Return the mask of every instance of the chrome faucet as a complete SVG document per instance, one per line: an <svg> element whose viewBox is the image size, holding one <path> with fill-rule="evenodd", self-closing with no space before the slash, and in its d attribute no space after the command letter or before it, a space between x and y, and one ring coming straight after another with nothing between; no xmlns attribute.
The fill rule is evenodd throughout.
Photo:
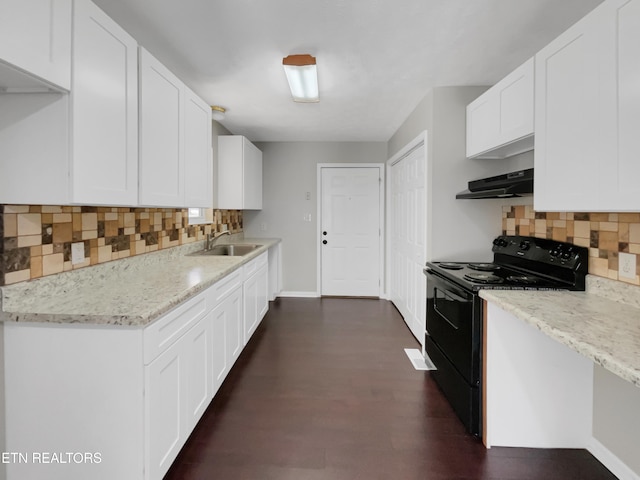
<svg viewBox="0 0 640 480"><path fill-rule="evenodd" d="M228 234L226 235L231 235L231 231L227 230L220 233L217 237L214 233L210 233L206 235L205 251L207 251L211 249L215 240L223 235Z"/></svg>

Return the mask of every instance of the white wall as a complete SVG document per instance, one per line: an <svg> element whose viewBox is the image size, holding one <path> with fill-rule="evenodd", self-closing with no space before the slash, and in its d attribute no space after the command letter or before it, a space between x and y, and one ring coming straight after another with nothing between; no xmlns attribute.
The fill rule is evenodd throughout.
<svg viewBox="0 0 640 480"><path fill-rule="evenodd" d="M533 155L527 154L516 159L498 160L466 160L466 105L485 91L487 87L439 87L430 91L388 142L388 157L390 158L422 131L428 130L428 151L429 177L427 190L428 206L428 260L487 261L492 258L491 241L502 232L502 205L518 204L512 199L507 201L499 199L465 200L455 200L456 193L466 189L468 181L533 166Z"/></svg>
<svg viewBox="0 0 640 480"><path fill-rule="evenodd" d="M599 365L595 365L594 372L593 425L593 437L621 460L634 472L636 476L640 477L640 442L638 438L640 430L640 388L628 382L609 372Z"/></svg>
<svg viewBox="0 0 640 480"><path fill-rule="evenodd" d="M317 218L317 163L385 163L388 145L384 142L265 142L256 144L263 153L263 209L259 211L243 211L243 218L245 237L282 237L283 291L316 293L317 289L317 265L316 252ZM311 214L311 223L303 220L304 214ZM311 199L305 199L308 191Z"/></svg>

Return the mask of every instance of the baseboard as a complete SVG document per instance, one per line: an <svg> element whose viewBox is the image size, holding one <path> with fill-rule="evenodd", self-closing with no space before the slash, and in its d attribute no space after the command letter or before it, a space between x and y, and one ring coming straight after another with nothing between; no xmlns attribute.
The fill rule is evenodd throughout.
<svg viewBox="0 0 640 480"><path fill-rule="evenodd" d="M278 294L278 297L283 297L304 298L318 298L319 296L317 292L313 291L283 291Z"/></svg>
<svg viewBox="0 0 640 480"><path fill-rule="evenodd" d="M640 475L632 470L619 458L599 441L592 437L588 443L587 450L616 476L621 480L640 480Z"/></svg>

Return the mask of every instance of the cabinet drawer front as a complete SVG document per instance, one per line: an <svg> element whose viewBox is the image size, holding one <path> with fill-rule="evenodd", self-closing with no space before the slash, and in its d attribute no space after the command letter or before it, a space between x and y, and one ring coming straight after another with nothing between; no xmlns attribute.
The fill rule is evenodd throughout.
<svg viewBox="0 0 640 480"><path fill-rule="evenodd" d="M144 360L146 366L185 333L204 315L207 310L207 299L206 292L203 292L174 309L146 328L144 332Z"/></svg>
<svg viewBox="0 0 640 480"><path fill-rule="evenodd" d="M257 257L253 260L245 265L243 268L244 275L244 279L248 278L256 272L261 266L267 265L268 261L268 252L264 252L264 253Z"/></svg>
<svg viewBox="0 0 640 480"><path fill-rule="evenodd" d="M207 291L208 300L210 307L215 307L234 290L242 285L242 269L237 269L217 282L211 287Z"/></svg>

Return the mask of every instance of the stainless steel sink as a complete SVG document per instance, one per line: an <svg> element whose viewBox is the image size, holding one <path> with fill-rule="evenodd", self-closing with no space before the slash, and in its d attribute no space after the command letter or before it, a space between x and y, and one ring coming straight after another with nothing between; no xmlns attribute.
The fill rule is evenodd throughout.
<svg viewBox="0 0 640 480"><path fill-rule="evenodd" d="M190 254L190 256L243 256L261 247L261 245L243 244L222 244L218 245L215 245L208 250L203 250Z"/></svg>

